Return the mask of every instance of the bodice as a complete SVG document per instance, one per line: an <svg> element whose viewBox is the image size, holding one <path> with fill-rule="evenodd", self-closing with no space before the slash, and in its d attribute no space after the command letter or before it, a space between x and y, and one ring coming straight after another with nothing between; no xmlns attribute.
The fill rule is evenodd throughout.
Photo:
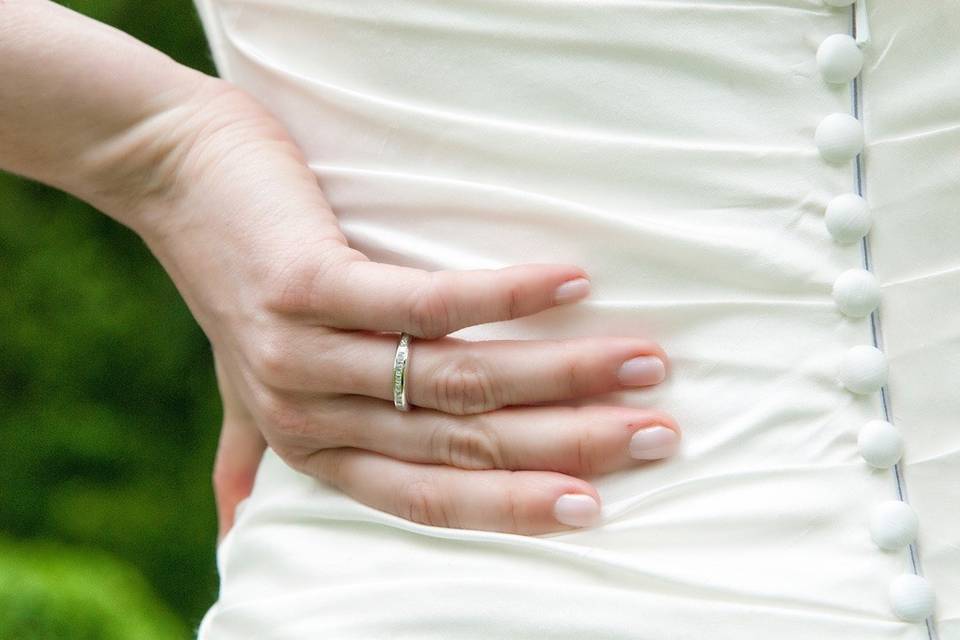
<svg viewBox="0 0 960 640"><path fill-rule="evenodd" d="M960 639L960 214L960 3L849 2L816 0L197 0L219 73L259 98L286 125L303 150L352 245L379 261L436 269L464 269L543 261L578 264L592 276L591 298L523 319L468 328L454 335L474 339L643 334L660 342L672 359L671 377L663 385L590 399L661 408L673 414L684 428L684 447L676 458L592 479L604 501L603 525L538 537L424 526L372 509L288 468L268 450L252 494L219 552L222 594L201 627L201 638L775 638L786 640ZM924 622L929 595L936 596L935 616Z"/></svg>

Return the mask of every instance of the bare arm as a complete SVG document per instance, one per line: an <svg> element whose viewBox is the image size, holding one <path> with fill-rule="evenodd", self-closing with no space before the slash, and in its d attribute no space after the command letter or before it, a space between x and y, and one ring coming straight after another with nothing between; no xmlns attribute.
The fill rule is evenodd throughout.
<svg viewBox="0 0 960 640"><path fill-rule="evenodd" d="M0 168L50 184L82 198L125 224L136 226L130 202L166 188L177 159L176 149L197 115L204 96L215 90L213 79L180 64L122 32L46 0L4 0L0 8Z"/></svg>

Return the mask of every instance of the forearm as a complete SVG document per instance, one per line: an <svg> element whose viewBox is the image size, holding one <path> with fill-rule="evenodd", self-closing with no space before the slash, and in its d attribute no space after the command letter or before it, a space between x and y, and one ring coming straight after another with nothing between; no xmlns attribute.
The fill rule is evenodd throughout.
<svg viewBox="0 0 960 640"><path fill-rule="evenodd" d="M0 168L58 187L85 200L129 226L137 227L138 202L165 190L178 168L187 139L204 125L197 122L200 107L223 90L218 81L182 65L124 33L45 0L0 0Z"/></svg>

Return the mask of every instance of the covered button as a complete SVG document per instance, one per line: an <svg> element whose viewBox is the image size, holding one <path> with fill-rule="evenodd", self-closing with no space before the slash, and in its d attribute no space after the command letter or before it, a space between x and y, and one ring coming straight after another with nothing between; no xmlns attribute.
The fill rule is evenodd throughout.
<svg viewBox="0 0 960 640"><path fill-rule="evenodd" d="M850 244L858 241L868 234L872 223L869 208L865 199L853 192L836 196L827 205L824 222L827 229L835 241L841 244Z"/></svg>
<svg viewBox="0 0 960 640"><path fill-rule="evenodd" d="M871 420L862 426L859 432L857 442L859 453L868 464L876 468L885 469L893 466L901 459L903 452L903 439L896 427L886 420Z"/></svg>
<svg viewBox="0 0 960 640"><path fill-rule="evenodd" d="M913 574L904 574L894 579L891 583L889 589L889 595L893 611L900 619L910 622L921 622L933 613L935 602L934 592L927 580L920 576Z"/></svg>
<svg viewBox="0 0 960 640"><path fill-rule="evenodd" d="M879 504L874 509L870 517L869 528L872 539L882 549L893 551L905 548L916 540L918 532L918 519L916 513L907 503L897 500L891 500Z"/></svg>
<svg viewBox="0 0 960 640"><path fill-rule="evenodd" d="M863 269L852 269L842 273L834 282L832 294L839 309L845 315L856 318L867 317L880 303L880 288L875 276L870 272Z"/></svg>
<svg viewBox="0 0 960 640"><path fill-rule="evenodd" d="M862 126L859 120L848 114L839 112L825 116L818 125L815 131L814 140L822 158L831 163L840 163L848 161L855 157L862 150L864 143L864 135Z"/></svg>
<svg viewBox="0 0 960 640"><path fill-rule="evenodd" d="M830 83L847 83L854 79L860 71L863 63L863 55L854 38L846 34L833 34L824 39L818 48L816 55L817 65L824 80Z"/></svg>
<svg viewBox="0 0 960 640"><path fill-rule="evenodd" d="M868 345L859 345L851 348L843 356L840 368L840 380L844 387L853 393L862 394L868 394L878 391L887 383L888 367L884 353L876 347Z"/></svg>

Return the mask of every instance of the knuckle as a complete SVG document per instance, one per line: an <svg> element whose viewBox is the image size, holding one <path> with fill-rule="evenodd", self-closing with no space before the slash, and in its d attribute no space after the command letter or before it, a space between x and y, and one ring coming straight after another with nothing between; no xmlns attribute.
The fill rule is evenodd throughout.
<svg viewBox="0 0 960 640"><path fill-rule="evenodd" d="M556 417L557 424L570 425L569 429L565 428L559 436L561 444L560 453L554 461L551 470L571 475L588 476L600 473L604 470L604 460L609 457L609 441L601 436L597 430L600 416L593 407L584 406L554 407L559 412Z"/></svg>
<svg viewBox="0 0 960 640"><path fill-rule="evenodd" d="M315 297L315 285L318 275L316 266L310 261L303 258L296 258L291 260L283 267L276 270L271 277L271 285L266 288L266 307L275 312L283 314L290 314L301 313L313 308Z"/></svg>
<svg viewBox="0 0 960 640"><path fill-rule="evenodd" d="M524 504L521 491L515 482L507 482L504 489L500 495L501 504L500 511L503 515L505 521L505 525L513 532L520 532L524 531Z"/></svg>
<svg viewBox="0 0 960 640"><path fill-rule="evenodd" d="M483 359L475 355L467 353L456 357L449 361L438 370L433 379L432 390L437 408L447 413L460 414L483 413L503 406L500 390L494 382L488 366Z"/></svg>
<svg viewBox="0 0 960 640"><path fill-rule="evenodd" d="M274 333L269 333L255 341L251 358L251 367L255 375L266 384L281 386L288 382L292 372L291 359L294 352L285 336Z"/></svg>
<svg viewBox="0 0 960 640"><path fill-rule="evenodd" d="M261 415L271 430L281 436L290 437L298 437L308 434L309 421L306 413L301 407L275 394L267 393L261 400Z"/></svg>
<svg viewBox="0 0 960 640"><path fill-rule="evenodd" d="M435 274L431 274L427 283L424 287L416 289L413 299L408 306L409 312L408 323L412 331L422 338L436 338L449 334L452 326L448 295Z"/></svg>
<svg viewBox="0 0 960 640"><path fill-rule="evenodd" d="M573 453L571 463L575 465L576 473L582 475L592 475L598 472L601 449L601 444L592 428L589 425L589 421L585 421L587 426L581 428L575 437L572 449Z"/></svg>
<svg viewBox="0 0 960 640"><path fill-rule="evenodd" d="M307 464L309 474L329 483L334 486L340 488L342 484L343 473L343 468L345 457L345 452L341 449L335 448L318 450L310 455Z"/></svg>
<svg viewBox="0 0 960 640"><path fill-rule="evenodd" d="M568 396L573 397L581 395L584 390L585 383L588 378L585 374L585 368L582 359L577 357L575 353L569 353L563 360L557 371L558 378L558 386L565 391Z"/></svg>
<svg viewBox="0 0 960 640"><path fill-rule="evenodd" d="M495 430L484 421L472 421L467 424L456 423L443 425L434 430L431 436L430 450L434 453L435 458L457 467L467 469L496 469L505 467L501 442Z"/></svg>
<svg viewBox="0 0 960 640"><path fill-rule="evenodd" d="M268 310L285 315L290 315L314 312L328 308L332 304L329 284L333 277L333 269L339 263L334 259L341 256L341 248L334 240L320 240L310 246L315 250L306 256L298 256L289 260L286 265L276 269L268 277L269 285L265 288L267 292L264 305Z"/></svg>
<svg viewBox="0 0 960 640"><path fill-rule="evenodd" d="M522 304L524 296L519 285L515 284L509 286L505 292L505 319L511 319L516 318L522 315Z"/></svg>
<svg viewBox="0 0 960 640"><path fill-rule="evenodd" d="M445 493L436 483L423 478L416 478L400 484L398 491L398 505L396 511L411 521L432 526L448 527L455 526L455 519L453 512L449 507Z"/></svg>

